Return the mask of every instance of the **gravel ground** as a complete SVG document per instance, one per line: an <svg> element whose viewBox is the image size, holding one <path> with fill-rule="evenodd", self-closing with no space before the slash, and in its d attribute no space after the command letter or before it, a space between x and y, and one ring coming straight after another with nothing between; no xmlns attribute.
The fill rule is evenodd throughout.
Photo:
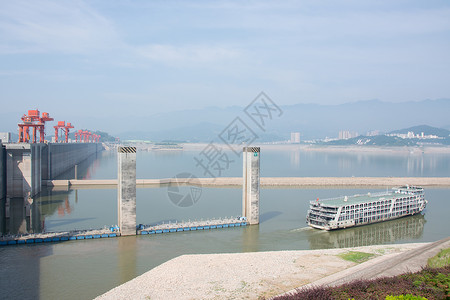
<svg viewBox="0 0 450 300"><path fill-rule="evenodd" d="M389 258L406 251L425 245L426 244L405 244L372 246L342 249L267 252L219 254L185 255L175 258L96 298L102 299L255 299L273 296L320 279L353 266L357 264L342 259L336 255L352 250L376 254L375 258L382 256Z"/></svg>

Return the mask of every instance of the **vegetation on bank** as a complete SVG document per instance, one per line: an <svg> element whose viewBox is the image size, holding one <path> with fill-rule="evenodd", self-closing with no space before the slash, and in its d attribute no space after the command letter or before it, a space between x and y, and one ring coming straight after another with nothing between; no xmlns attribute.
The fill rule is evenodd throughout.
<svg viewBox="0 0 450 300"><path fill-rule="evenodd" d="M112 136L105 132L101 131L95 131L92 133L99 135L100 135L100 141L103 142L115 142L115 140L116 138Z"/></svg>
<svg viewBox="0 0 450 300"><path fill-rule="evenodd" d="M350 252L339 254L339 258L340 257L345 260L351 261L356 263L360 263L364 262L368 260L374 256L374 254L356 251L350 251Z"/></svg>
<svg viewBox="0 0 450 300"><path fill-rule="evenodd" d="M437 255L433 257L428 260L428 266L429 266L433 268L439 268L444 267L450 265L450 248L446 249L444 249L437 254Z"/></svg>
<svg viewBox="0 0 450 300"><path fill-rule="evenodd" d="M336 287L317 287L301 290L293 294L276 297L273 299L280 300L308 299L315 300L329 300L334 299L338 300L359 299L379 299L394 300L399 299L406 300L415 300L450 299L450 248L443 250L434 257L428 260L428 266L416 273L408 273L393 277L387 277L370 280L358 280ZM347 253L348 257L356 260L363 255Z"/></svg>

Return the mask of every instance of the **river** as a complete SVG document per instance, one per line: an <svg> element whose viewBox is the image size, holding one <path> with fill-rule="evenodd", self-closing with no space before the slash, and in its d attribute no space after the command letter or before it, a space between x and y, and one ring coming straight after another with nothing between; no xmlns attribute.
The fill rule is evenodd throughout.
<svg viewBox="0 0 450 300"><path fill-rule="evenodd" d="M139 236L48 244L24 245L0 247L0 287L4 298L51 299L90 299L153 268L170 259L183 254L315 249L398 243L434 241L449 236L450 220L447 215L450 208L450 188L426 188L425 194L430 203L423 214L383 223L330 232L325 232L308 228L305 223L306 212L310 201L315 199L380 191L376 189L261 189L260 225L216 230L166 234L154 236ZM448 153L412 151L315 151L293 147L261 147L261 177L316 176L351 176L440 177L449 175L450 157ZM117 223L117 191L113 189L85 189L65 191L45 191L33 200L28 216L23 207L23 199L11 199L9 219L6 225L4 212L2 216L2 231L31 232L99 228ZM200 200L191 207L178 207L170 201L166 187L137 189L137 222L144 224L236 216L240 215L242 190L234 188L202 188ZM191 173L198 177L206 177L203 170L196 166L194 158L199 156L203 148L180 151L161 151L137 152L137 178L168 178L184 172ZM117 179L117 158L113 151L105 151L78 166L78 179ZM227 150L231 162L221 175L228 177L241 177L242 167L241 158ZM60 178L73 178L75 170L71 170ZM190 187L183 187L180 192L187 192Z"/></svg>

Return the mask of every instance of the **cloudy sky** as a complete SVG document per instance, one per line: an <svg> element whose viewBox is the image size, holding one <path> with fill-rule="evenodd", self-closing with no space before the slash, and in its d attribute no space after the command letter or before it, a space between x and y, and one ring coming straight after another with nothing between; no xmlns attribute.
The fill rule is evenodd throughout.
<svg viewBox="0 0 450 300"><path fill-rule="evenodd" d="M1 115L17 115L17 119L29 109L38 108L61 120L85 122L90 118L108 116L113 123L115 116L150 116L157 113L214 106L223 107L248 104L260 91L264 91L280 105L299 103L335 104L374 99L391 102L415 101L450 97L450 1L365 1L353 0L335 1L116 1L102 0L82 1L0 0L0 87Z"/></svg>

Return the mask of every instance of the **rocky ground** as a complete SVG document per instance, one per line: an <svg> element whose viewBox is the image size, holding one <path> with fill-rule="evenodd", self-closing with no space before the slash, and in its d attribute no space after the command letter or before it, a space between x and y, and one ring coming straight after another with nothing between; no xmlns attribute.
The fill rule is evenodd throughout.
<svg viewBox="0 0 450 300"><path fill-rule="evenodd" d="M305 285L354 266L357 264L343 259L337 255L350 251L358 251L375 254L374 259L378 260L389 259L408 250L415 249L426 244L399 244L339 249L295 251L260 252L252 253L218 254L186 255L175 258L112 290L98 297L97 299L255 299L274 296L300 286Z"/></svg>

